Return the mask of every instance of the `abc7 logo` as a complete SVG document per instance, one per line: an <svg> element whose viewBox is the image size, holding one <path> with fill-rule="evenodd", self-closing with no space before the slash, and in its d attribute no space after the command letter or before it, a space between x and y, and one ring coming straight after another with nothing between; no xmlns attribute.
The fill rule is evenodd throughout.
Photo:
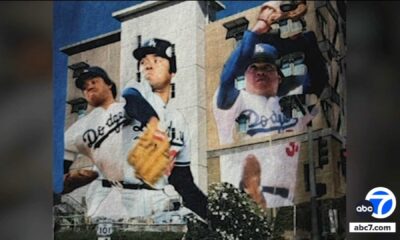
<svg viewBox="0 0 400 240"><path fill-rule="evenodd" d="M359 203L356 208L356 212L361 213L363 215L369 215L369 216L373 213L374 209L374 208L371 202L367 201L368 200L364 200L360 202Z"/></svg>
<svg viewBox="0 0 400 240"><path fill-rule="evenodd" d="M356 207L356 212L360 214L360 215L371 216L378 219L382 219L390 216L394 212L396 205L396 199L393 193L389 189L382 187L378 187L369 191L366 196L365 200L361 201Z"/></svg>

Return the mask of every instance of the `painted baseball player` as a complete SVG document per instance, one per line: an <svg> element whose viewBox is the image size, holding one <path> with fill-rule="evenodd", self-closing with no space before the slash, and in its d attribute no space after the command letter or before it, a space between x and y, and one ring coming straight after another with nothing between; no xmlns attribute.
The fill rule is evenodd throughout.
<svg viewBox="0 0 400 240"><path fill-rule="evenodd" d="M168 180L170 184L174 186L183 199L184 205L200 216L205 219L207 210L207 201L206 197L196 185L193 181L193 177L190 168L190 134L185 120L182 113L170 104L176 99L171 98L171 81L177 70L174 49L174 45L165 40L153 38L147 41L142 45L133 51L133 56L138 62L138 69L144 78L144 81L131 80L127 84L122 96L127 100L126 111L131 118L140 118L140 112L136 111L137 107L143 99L149 102L156 112L160 122L160 128L166 131L170 140L170 154L174 160L175 165Z"/></svg>
<svg viewBox="0 0 400 240"><path fill-rule="evenodd" d="M116 86L105 71L99 67L89 67L75 80L76 87L82 90L85 98L93 108L88 114L69 127L65 133L65 160L67 168L81 154L87 156L95 164L92 170L98 177L90 183L86 194L87 210L87 215L92 218L99 217L104 217L117 219L144 216L149 216L155 213L169 210L171 197L166 190L167 182L166 174L155 184L154 188L148 186L135 176L135 169L127 162L127 155L143 129L143 124L135 119L127 118L124 109L125 104L115 100L116 94ZM140 107L143 111L142 120L147 121L155 114L150 105L144 102Z"/></svg>
<svg viewBox="0 0 400 240"><path fill-rule="evenodd" d="M222 72L220 85L216 92L214 99L214 113L219 133L220 144L228 144L233 143L236 120L241 117L247 119L247 125L246 138L257 136L266 136L279 133L290 132L302 130L306 123L312 119L312 115L307 115L302 118L287 118L281 111L279 103L280 98L277 94L279 90L279 87L283 80L283 76L275 62L278 56L276 48L269 44L257 43L257 36L256 32L246 31L242 43L232 54L226 63ZM245 89L239 90L235 88L235 80L238 76L243 75L243 69L245 74L246 85Z"/></svg>
<svg viewBox="0 0 400 240"><path fill-rule="evenodd" d="M231 55L225 64L220 79L220 84L214 97L214 113L219 135L220 144L229 144L234 142L235 123L240 119L245 119L247 123L247 129L245 133L245 139L303 130L306 125L315 115L315 111L300 118L288 118L281 111L278 94L285 79L277 63L279 55L275 47L266 43L261 43L261 34L267 32L270 28L270 24L280 18L282 14L271 8L264 8L261 12L258 20L251 31L246 31L241 42ZM267 147L262 155L257 155L263 167L262 174L263 193L268 207L279 207L293 204L296 173L300 143L295 142L280 144ZM235 157L231 155L224 155L220 157L221 171L221 180L237 184L240 179L232 179L233 174L231 170L233 166L238 164L233 162ZM245 89L239 90L235 88L235 79L240 75L245 75Z"/></svg>

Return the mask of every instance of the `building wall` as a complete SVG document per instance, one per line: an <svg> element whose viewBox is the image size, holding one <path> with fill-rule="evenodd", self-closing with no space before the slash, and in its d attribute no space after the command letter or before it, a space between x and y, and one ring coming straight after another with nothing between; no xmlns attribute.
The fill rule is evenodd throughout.
<svg viewBox="0 0 400 240"><path fill-rule="evenodd" d="M204 34L208 16L208 12L212 10L207 2L187 1L182 2L164 2L147 9L141 9L137 7L127 9L114 13L114 16L121 21L121 32L120 85L123 86L131 79L136 79L137 67L137 62L132 55L133 50L138 46L138 40L137 36L140 34L142 41L151 38L158 38L165 39L175 44L175 48L177 63L177 72L172 81L175 85L176 93L176 100L170 103L183 113L186 121L189 125L191 137L191 166L195 182L199 185L202 190L206 191L207 187L207 174L206 139L206 132L205 63L205 43Z"/></svg>
<svg viewBox="0 0 400 240"><path fill-rule="evenodd" d="M313 149L313 158L316 163L318 159L318 146L316 138L322 134L328 139L329 151L329 163L321 169L316 168L316 182L327 184L327 193L323 198L334 198L343 196L345 192L345 180L339 169L340 150L345 145L346 133L345 108L344 108L346 97L344 57L346 50L343 33L344 29L341 25L344 21L337 12L337 23L332 16L324 2L307 1L308 9L305 19L307 31L314 31L322 53L325 58L329 74L329 84L340 97L339 105L333 102L329 93L325 99L330 108L325 112L321 109L319 114L312 120L312 128L314 132ZM244 17L249 21L248 30L254 25L260 8L257 7L220 20L207 25L205 30L206 38L207 112L207 138L208 160L208 174L209 182L215 182L220 180L219 158L220 154L246 149L251 149L256 144L264 144L267 139L260 138L244 141L238 133L235 137L234 144L220 146L219 142L215 119L213 114L212 99L219 84L221 71L225 62L235 48L236 42L235 38L225 39L227 31L223 24L239 18ZM308 160L308 145L305 131L293 135L281 134L273 136L273 141L288 141L292 139L301 140L301 144L297 177L296 194L295 203L307 202L310 198L310 192L305 192L304 179L304 165ZM322 42L326 39L331 42L338 54L334 57L330 57L327 49L323 48ZM306 97L307 104L315 104L318 100L316 96ZM328 24L323 26L320 22L321 14L326 20ZM330 5L334 11L338 11L336 3L331 1ZM289 139L285 140L288 135Z"/></svg>
<svg viewBox="0 0 400 240"><path fill-rule="evenodd" d="M346 185L344 176L341 172L339 163L340 159L340 150L343 144L337 139L329 134L324 138L328 140L329 158L329 162L325 165L320 168L318 166L318 141L316 140L313 141L313 158L316 168L316 183L326 183L326 194L320 198L325 199L337 198L341 197L345 195L345 191ZM304 165L308 163L308 141L304 141L301 145L300 150L300 156L298 169L297 174L297 178L295 200L295 204L305 203L309 201L311 196L311 192L306 190L304 174Z"/></svg>
<svg viewBox="0 0 400 240"><path fill-rule="evenodd" d="M142 40L154 37L163 38L175 43L176 49L178 71L173 81L176 85L176 97L175 106L182 111L190 127L192 143L191 147L192 169L195 180L205 192L208 184L220 181L218 150L230 151L238 146L244 146L250 150L251 144L265 142L265 139L258 139L254 141L244 142L240 140L240 135L235 137L239 140L230 146L219 146L216 126L212 110L212 99L219 82L219 77L224 63L235 47L236 39L225 40L226 30L222 24L244 16L249 22L249 28L253 26L259 11L258 7L248 10L212 23L207 23L208 12L213 10L204 3L187 1L176 3L163 3L143 10L129 8L113 13L114 17L121 21L121 40L68 56L68 65L82 61L92 65L99 65L107 70L119 89L118 98L123 87L130 79L136 79L137 63L131 53L138 45L137 36L141 34ZM341 98L341 107L328 100L332 108L325 114L321 112L313 121L313 130L330 129L332 133L339 133L340 141L330 140L331 157L332 161L322 169L317 169L317 182L325 182L329 185L327 197L332 197L344 194L345 185L343 176L338 172L339 150L344 144L343 140L346 135L345 124L345 74L344 61L338 61L330 59L327 53L323 52L327 60L327 64L330 74L330 84L335 87ZM311 30L316 33L318 41L324 40L323 31L318 19L318 14L323 15L329 22L325 35L333 42L334 34L336 26L332 17L327 10L317 12L315 2L308 2L308 12L305 18L307 22L307 30ZM298 188L296 202L307 201L310 193L304 192L303 164L307 161L307 143L302 142L298 172ZM68 70L67 100L83 96L81 91L76 88L72 79L72 70ZM343 33L339 32L334 45L338 52L344 56L346 48L343 38ZM71 106L66 103L66 129L77 119L77 114L70 114ZM281 141L286 135L274 136L274 141ZM316 98L310 97L307 102L312 103L316 102ZM342 126L337 128L339 118L341 118ZM343 19L339 17L339 26ZM333 8L336 9L336 4L332 3ZM338 71L342 65L342 72Z"/></svg>

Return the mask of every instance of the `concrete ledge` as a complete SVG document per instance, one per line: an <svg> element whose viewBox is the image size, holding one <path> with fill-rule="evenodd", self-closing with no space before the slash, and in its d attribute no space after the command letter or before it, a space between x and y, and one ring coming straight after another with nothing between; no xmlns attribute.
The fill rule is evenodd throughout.
<svg viewBox="0 0 400 240"><path fill-rule="evenodd" d="M215 8L216 11L218 11L226 9L226 6L220 1L210 1L210 5L214 8Z"/></svg>
<svg viewBox="0 0 400 240"><path fill-rule="evenodd" d="M129 17L133 17L138 14L155 7L158 6L169 3L174 2L180 2L178 1L145 1L145 2L117 11L112 13L112 17L120 21L122 21L127 18Z"/></svg>
<svg viewBox="0 0 400 240"><path fill-rule="evenodd" d="M155 9L163 7L165 7L160 5L171 5L182 2L184 1L145 1L145 2L117 11L112 13L112 17L122 22L123 21L130 18L136 17L136 16L144 14L144 12L148 11L152 11ZM210 1L210 6L214 8L217 12L226 8L224 4L220 1Z"/></svg>
<svg viewBox="0 0 400 240"><path fill-rule="evenodd" d="M254 139L244 140L239 143L230 144L228 145L224 145L218 148L212 149L207 150L207 159L212 158L218 157L222 155L238 152L244 151L249 149L258 148L265 146L281 144L286 143L290 141L297 141L304 142L308 141L308 137L307 132L303 132L299 133L284 133L275 135L268 137L262 137ZM314 130L312 134L314 141L320 137L331 136L341 143L345 142L344 138L330 128L325 128L327 129Z"/></svg>
<svg viewBox="0 0 400 240"><path fill-rule="evenodd" d="M96 37L81 41L80 42L65 46L61 48L60 47L60 51L68 55L69 56L88 50L96 48L112 43L120 41L121 30L117 30L115 31L100 35Z"/></svg>

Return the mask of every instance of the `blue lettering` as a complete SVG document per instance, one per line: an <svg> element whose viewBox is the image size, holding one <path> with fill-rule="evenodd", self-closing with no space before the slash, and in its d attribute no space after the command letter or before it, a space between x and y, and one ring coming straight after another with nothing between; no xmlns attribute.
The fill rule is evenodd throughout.
<svg viewBox="0 0 400 240"><path fill-rule="evenodd" d="M258 133L262 133L276 131L279 133L283 132L285 130L294 126L298 123L299 118L288 118L284 115L280 113L279 114L274 111L272 113L269 117L264 115L259 115L256 111L249 109L245 109L240 115L246 116L249 121L248 125L249 129L247 132L248 135L252 136Z"/></svg>

